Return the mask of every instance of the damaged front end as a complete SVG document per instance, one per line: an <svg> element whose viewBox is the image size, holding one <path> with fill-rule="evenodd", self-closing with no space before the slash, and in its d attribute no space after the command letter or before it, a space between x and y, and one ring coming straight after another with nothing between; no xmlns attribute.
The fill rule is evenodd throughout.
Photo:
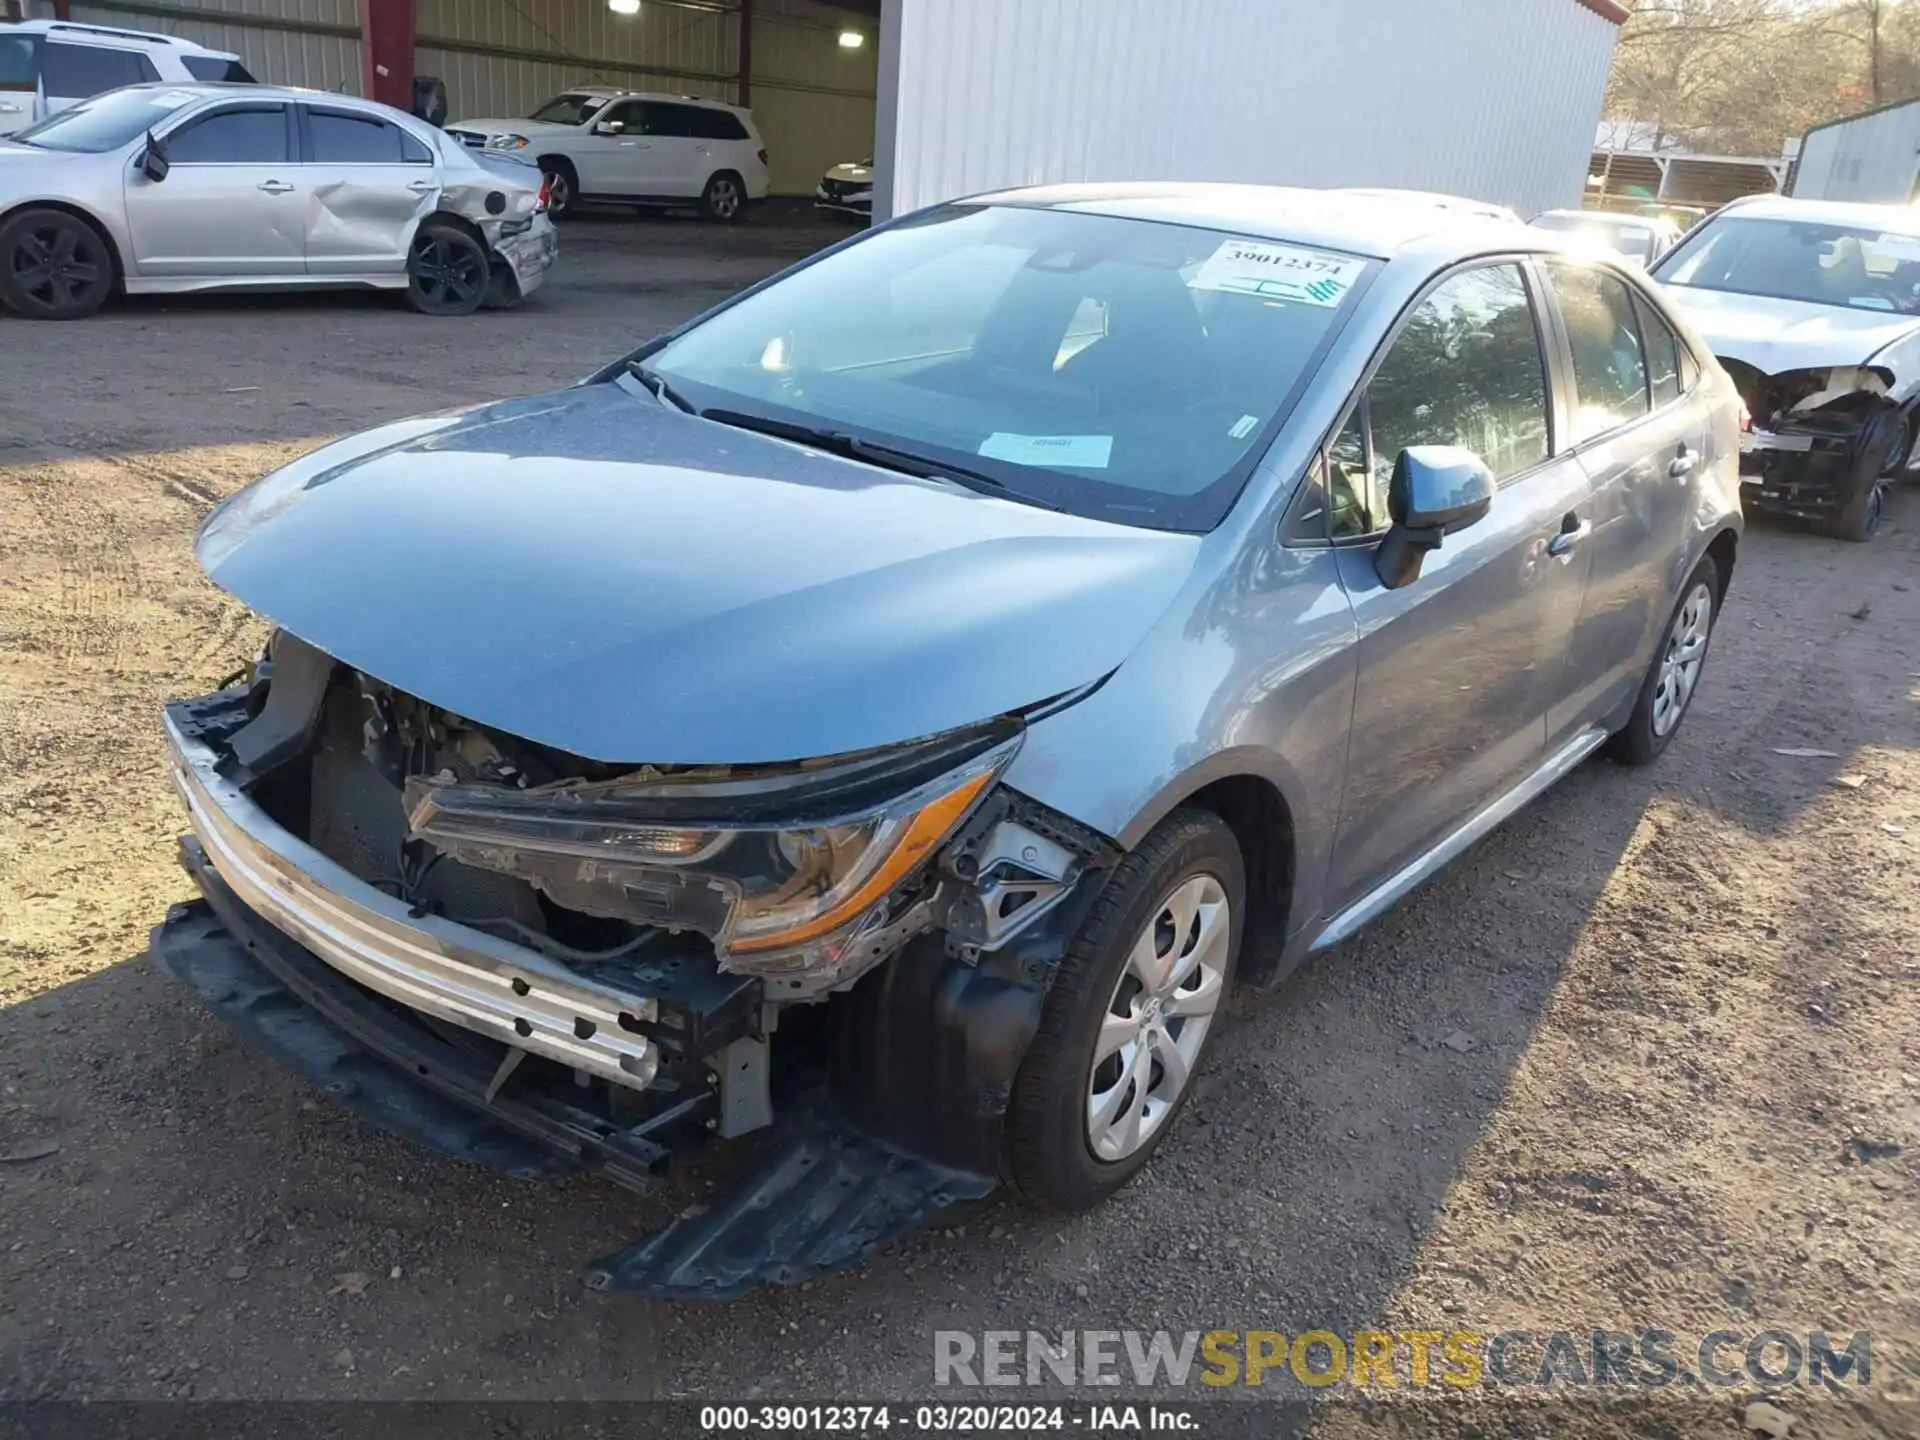
<svg viewBox="0 0 1920 1440"><path fill-rule="evenodd" d="M1058 962L1115 856L1107 842L998 783L1025 732L1020 715L886 750L785 765L622 767L582 760L454 715L352 669L281 630L238 684L167 708L173 775L193 822L181 854L205 899L175 909L153 935L154 958L246 1037L376 1122L453 1154L532 1176L589 1168L639 1190L656 1183L673 1156L707 1141L765 1131L766 1159L728 1200L594 1266L594 1285L706 1296L852 1263L938 1206L992 1188L1010 1089Z"/></svg>
<svg viewBox="0 0 1920 1440"><path fill-rule="evenodd" d="M1905 463L1910 445L1902 408L1892 392L1895 377L1884 369L1867 365L1809 368L1768 375L1738 359L1720 358L1735 383L1752 422L1741 438L1740 472L1745 503L1780 514L1827 522L1862 510L1885 475Z"/></svg>

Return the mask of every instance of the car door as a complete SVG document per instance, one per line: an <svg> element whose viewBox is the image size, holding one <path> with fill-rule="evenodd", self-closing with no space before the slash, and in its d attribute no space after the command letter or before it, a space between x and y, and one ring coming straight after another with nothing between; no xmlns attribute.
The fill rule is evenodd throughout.
<svg viewBox="0 0 1920 1440"><path fill-rule="evenodd" d="M292 126L287 105L273 102L238 102L193 113L162 135L171 168L162 182L149 179L136 161L128 166L124 189L136 274L147 277L261 277L303 274L305 267L305 198L292 157Z"/></svg>
<svg viewBox="0 0 1920 1440"><path fill-rule="evenodd" d="M1587 565L1578 533L1588 511L1590 483L1576 458L1555 452L1557 428L1537 280L1522 260L1473 263L1444 277L1406 314L1328 452L1330 507L1341 574L1358 626L1357 680L1345 786L1329 878L1334 905L1349 904L1385 882L1543 765L1546 719L1582 600ZM1397 589L1384 586L1373 565L1387 526L1385 497L1394 462L1403 448L1424 444L1459 444L1483 457L1499 482L1490 513L1428 554L1420 577Z"/></svg>
<svg viewBox="0 0 1920 1440"><path fill-rule="evenodd" d="M641 196L657 193L664 182L659 166L663 162L648 131L647 102L619 101L605 107L579 139L568 146L567 154L573 158L584 195Z"/></svg>
<svg viewBox="0 0 1920 1440"><path fill-rule="evenodd" d="M383 115L310 102L301 106L306 268L309 275L345 277L400 274L406 268L410 243L419 219L437 207L440 183L434 156L426 144Z"/></svg>
<svg viewBox="0 0 1920 1440"><path fill-rule="evenodd" d="M649 101L649 125L658 156L663 188L659 193L680 198L695 198L701 194L711 173L719 167L713 156L715 141L709 133L713 128L707 117L715 113L696 106Z"/></svg>
<svg viewBox="0 0 1920 1440"><path fill-rule="evenodd" d="M37 41L30 35L0 34L0 137L30 126L35 121L38 80Z"/></svg>
<svg viewBox="0 0 1920 1440"><path fill-rule="evenodd" d="M49 115L87 98L129 85L154 82L161 78L150 57L141 51L113 45L45 39L40 46L40 92L45 98L45 109Z"/></svg>
<svg viewBox="0 0 1920 1440"><path fill-rule="evenodd" d="M1591 568L1580 620L1567 648L1564 681L1549 720L1549 741L1618 712L1637 692L1657 630L1667 619L1679 560L1685 552L1695 479L1711 462L1709 416L1698 385L1682 393L1680 341L1652 302L1629 277L1609 266L1553 259L1543 265L1557 317L1569 390L1570 442L1594 489L1590 537Z"/></svg>

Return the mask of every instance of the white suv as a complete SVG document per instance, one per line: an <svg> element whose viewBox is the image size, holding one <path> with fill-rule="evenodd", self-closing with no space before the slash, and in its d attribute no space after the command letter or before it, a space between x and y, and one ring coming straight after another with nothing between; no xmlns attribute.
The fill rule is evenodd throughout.
<svg viewBox="0 0 1920 1440"><path fill-rule="evenodd" d="M536 160L549 179L550 209L556 216L585 201L648 206L697 204L711 220L735 221L748 202L764 199L769 187L767 154L749 111L711 99L582 86L556 96L527 118L466 120L447 124L447 132L470 147L517 152Z"/></svg>
<svg viewBox="0 0 1920 1440"><path fill-rule="evenodd" d="M37 20L0 24L0 135L12 134L68 106L101 93L138 83L203 81L253 83L254 78L234 54L213 51L172 36L59 21Z"/></svg>

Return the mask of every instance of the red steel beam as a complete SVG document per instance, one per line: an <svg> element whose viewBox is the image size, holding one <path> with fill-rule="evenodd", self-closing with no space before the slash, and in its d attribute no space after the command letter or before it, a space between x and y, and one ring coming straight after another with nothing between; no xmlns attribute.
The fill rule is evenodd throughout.
<svg viewBox="0 0 1920 1440"><path fill-rule="evenodd" d="M738 105L744 108L751 106L752 52L752 41L754 14L754 0L740 0L738 22Z"/></svg>
<svg viewBox="0 0 1920 1440"><path fill-rule="evenodd" d="M415 19L415 0L359 0L359 15L362 35L363 95L403 110L410 110L413 102Z"/></svg>

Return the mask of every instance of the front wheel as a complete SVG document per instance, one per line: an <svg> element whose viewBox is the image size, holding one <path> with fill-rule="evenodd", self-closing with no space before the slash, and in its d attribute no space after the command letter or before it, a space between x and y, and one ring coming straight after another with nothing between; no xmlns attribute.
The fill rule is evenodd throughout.
<svg viewBox="0 0 1920 1440"><path fill-rule="evenodd" d="M1716 560L1704 556L1688 580L1647 673L1627 725L1610 738L1609 753L1615 760L1632 765L1650 764L1670 744L1686 714L1702 673L1722 591Z"/></svg>
<svg viewBox="0 0 1920 1440"><path fill-rule="evenodd" d="M114 258L105 238L90 223L68 212L51 209L30 209L14 215L0 229L0 299L26 319L76 320L94 314L110 295L116 278Z"/></svg>
<svg viewBox="0 0 1920 1440"><path fill-rule="evenodd" d="M1169 1133L1187 1098L1229 991L1240 945L1245 896L1244 860L1232 831L1212 812L1183 808L1167 818L1117 867L1067 953L1016 1081L1008 1116L1007 1168L1014 1186L1029 1200L1058 1209L1083 1210L1107 1198L1135 1175Z"/></svg>
<svg viewBox="0 0 1920 1440"><path fill-rule="evenodd" d="M719 172L710 178L700 201L701 212L707 219L730 224L741 216L745 202L745 191L740 177L730 172Z"/></svg>
<svg viewBox="0 0 1920 1440"><path fill-rule="evenodd" d="M480 242L464 229L442 222L428 221L419 228L410 250L408 273L408 301L417 312L434 316L461 316L473 314L487 298L491 270L487 254Z"/></svg>

